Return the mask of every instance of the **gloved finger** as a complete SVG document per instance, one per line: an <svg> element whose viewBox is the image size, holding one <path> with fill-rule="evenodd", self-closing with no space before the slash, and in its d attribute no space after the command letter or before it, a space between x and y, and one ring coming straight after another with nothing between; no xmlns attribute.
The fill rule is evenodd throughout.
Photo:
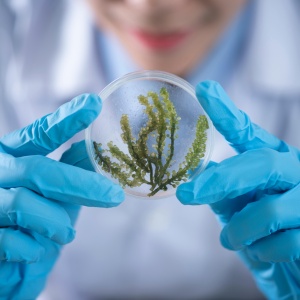
<svg viewBox="0 0 300 300"><path fill-rule="evenodd" d="M257 191L250 191L250 192L240 196L234 198L229 201L227 200L229 199L224 199L214 203L210 203L210 207L213 211L218 217L219 220L222 225L226 225L231 219L233 215L240 211L246 206L250 203L254 202L256 198L257 194Z"/></svg>
<svg viewBox="0 0 300 300"><path fill-rule="evenodd" d="M197 204L209 204L222 201L223 207L231 204L230 200L253 191L260 190L268 191L270 193L283 192L293 188L300 182L300 163L294 156L286 152L282 153L269 149L262 149L260 150L252 150L225 160L203 172L196 178L192 181L181 184L177 189L176 194L177 198L184 204L194 205Z"/></svg>
<svg viewBox="0 0 300 300"><path fill-rule="evenodd" d="M233 215L231 219L223 229L221 235L221 242L224 247L233 250L239 250L246 246L251 244L258 240L280 231L300 227L300 221L299 217L300 213L299 201L300 195L300 187L299 183L296 187L284 193L277 195L266 195L262 198L254 202L249 204L239 212Z"/></svg>
<svg viewBox="0 0 300 300"><path fill-rule="evenodd" d="M0 261L13 262L19 262L30 263L37 262L41 257L44 253L44 249L34 238L19 230L11 228L0 228Z"/></svg>
<svg viewBox="0 0 300 300"><path fill-rule="evenodd" d="M264 148L268 148L283 152L288 151L294 151L298 158L300 155L298 150L288 145L279 139L269 133L257 125L251 122L250 118L242 111L239 110L230 99L218 82L210 81L205 81L198 84L196 88L196 95L203 108L209 116L217 130L218 130L238 153L242 153L248 150Z"/></svg>
<svg viewBox="0 0 300 300"><path fill-rule="evenodd" d="M88 127L91 122L96 118L100 111L102 106L101 98L94 94L84 94L75 98L71 101L63 105L56 111L37 120L30 125L20 130L15 131L5 136L0 139L0 151L8 153L16 157L31 155L47 155L80 131Z"/></svg>
<svg viewBox="0 0 300 300"><path fill-rule="evenodd" d="M206 170L212 167L217 165L218 163L213 161L209 161L209 162L205 169Z"/></svg>
<svg viewBox="0 0 300 300"><path fill-rule="evenodd" d="M61 162L81 168L86 170L93 171L94 171L94 169L91 163L86 150L85 141L80 141L80 142L72 144L72 146L66 151L65 151L60 159ZM73 225L77 218L79 211L79 206L66 203L61 203L61 205L65 208L69 215L71 219Z"/></svg>
<svg viewBox="0 0 300 300"><path fill-rule="evenodd" d="M72 227L69 216L63 207L52 201L50 201L40 196L32 191L25 188L15 188L11 189L0 189L0 204L1 208L0 215L0 227L4 227L17 226L34 231L47 238L51 239L60 244L65 244L71 242L75 236L75 231Z"/></svg>
<svg viewBox="0 0 300 300"><path fill-rule="evenodd" d="M70 165L76 166L82 168L86 170L94 171L94 169L89 158L86 150L85 141L79 141L81 142L74 143L68 150L64 152L60 160L60 161Z"/></svg>
<svg viewBox="0 0 300 300"><path fill-rule="evenodd" d="M22 186L34 191L46 198L73 204L98 207L111 207L119 205L124 199L124 193L120 186L115 184L106 178L96 173L84 170L80 168L68 165L39 155L16 158L10 155L4 153L0 153L0 186L3 188L12 188Z"/></svg>
<svg viewBox="0 0 300 300"><path fill-rule="evenodd" d="M246 253L255 261L268 262L276 263L283 262L291 262L296 260L300 260L300 229L292 229L285 231L276 233L264 238L245 248Z"/></svg>

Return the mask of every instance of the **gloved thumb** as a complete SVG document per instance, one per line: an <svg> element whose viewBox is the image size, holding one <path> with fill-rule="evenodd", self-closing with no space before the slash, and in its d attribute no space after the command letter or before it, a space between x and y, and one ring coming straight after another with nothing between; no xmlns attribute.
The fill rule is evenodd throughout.
<svg viewBox="0 0 300 300"><path fill-rule="evenodd" d="M74 143L68 150L64 152L60 160L62 162L71 165L79 167L86 170L93 171L94 171L94 169L86 151L85 141L79 141L81 142Z"/></svg>
<svg viewBox="0 0 300 300"><path fill-rule="evenodd" d="M95 94L81 94L60 107L53 113L45 116L20 130L17 130L5 136L0 139L0 150L16 157L31 155L46 155L53 151L76 134L89 126L100 113L102 106L101 99Z"/></svg>
<svg viewBox="0 0 300 300"><path fill-rule="evenodd" d="M285 143L262 128L252 122L247 114L237 108L223 89L217 82L211 81L205 81L198 84L196 88L196 95L200 103L212 121L216 128L225 138L238 153L242 153L248 150L255 149L267 148L279 151L280 152L292 151L299 155L298 151Z"/></svg>

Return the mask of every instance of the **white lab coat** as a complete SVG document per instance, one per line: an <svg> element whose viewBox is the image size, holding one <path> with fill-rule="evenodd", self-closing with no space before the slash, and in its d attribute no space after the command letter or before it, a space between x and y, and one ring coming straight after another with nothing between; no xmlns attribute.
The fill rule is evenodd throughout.
<svg viewBox="0 0 300 300"><path fill-rule="evenodd" d="M184 207L175 198L156 201L128 199L117 208L109 209L83 208L77 223L77 239L65 248L51 275L41 299L138 299L142 298L175 299L259 299L259 294L249 273L233 252L225 250L219 244L219 226L208 206ZM54 110L60 105L74 96L83 92L99 92L107 83L101 67L90 14L81 1L67 0L12 1L8 0L0 3L0 135L21 127ZM255 19L244 56L225 88L237 105L251 116L252 120L289 143L300 148L299 126L300 122L300 19L297 1L264 0L257 3ZM219 161L234 154L221 137L217 134L213 160ZM64 146L52 155L56 157L68 146ZM16 24L13 13L17 15Z"/></svg>

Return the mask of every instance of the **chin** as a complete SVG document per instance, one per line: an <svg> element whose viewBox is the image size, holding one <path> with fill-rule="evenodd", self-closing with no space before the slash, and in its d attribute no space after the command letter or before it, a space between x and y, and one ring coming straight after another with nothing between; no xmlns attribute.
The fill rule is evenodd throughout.
<svg viewBox="0 0 300 300"><path fill-rule="evenodd" d="M154 59L153 56L145 56L142 60L141 58L137 59L136 55L134 58L137 64L141 69L148 70L158 70L174 74L179 76L184 77L184 74L188 74L189 68L186 63L182 60L179 64L177 60L168 60L166 57L162 58L158 58Z"/></svg>
<svg viewBox="0 0 300 300"><path fill-rule="evenodd" d="M166 72L171 73L178 76L183 77L187 74L189 70L185 68L181 67L177 65L171 64L173 65L159 64L145 64L140 67L145 70L157 70Z"/></svg>

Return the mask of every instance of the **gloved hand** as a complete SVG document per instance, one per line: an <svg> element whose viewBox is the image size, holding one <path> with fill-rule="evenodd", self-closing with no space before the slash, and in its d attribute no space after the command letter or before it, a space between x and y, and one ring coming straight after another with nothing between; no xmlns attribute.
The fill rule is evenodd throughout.
<svg viewBox="0 0 300 300"><path fill-rule="evenodd" d="M65 163L52 160L45 156L70 138L75 134L88 126L95 118L101 109L101 99L95 95L81 95L61 107L54 113L46 116L26 127L5 136L0 141L0 285L0 299L35 299L44 287L48 275L58 256L61 246L72 241L75 236L74 223L81 205L100 207L112 207L121 203L125 197L121 188L100 175Z"/></svg>
<svg viewBox="0 0 300 300"><path fill-rule="evenodd" d="M201 174L194 180L180 185L177 190L177 197L182 203L191 205L208 204L218 216L224 226L221 233L221 242L224 247L238 252L252 273L261 291L270 299L300 299L300 179L300 151L275 137L251 122L248 116L243 112L238 110L218 84L210 81L206 81L197 85L196 92L198 99L214 124L216 128L239 154L210 167Z"/></svg>

